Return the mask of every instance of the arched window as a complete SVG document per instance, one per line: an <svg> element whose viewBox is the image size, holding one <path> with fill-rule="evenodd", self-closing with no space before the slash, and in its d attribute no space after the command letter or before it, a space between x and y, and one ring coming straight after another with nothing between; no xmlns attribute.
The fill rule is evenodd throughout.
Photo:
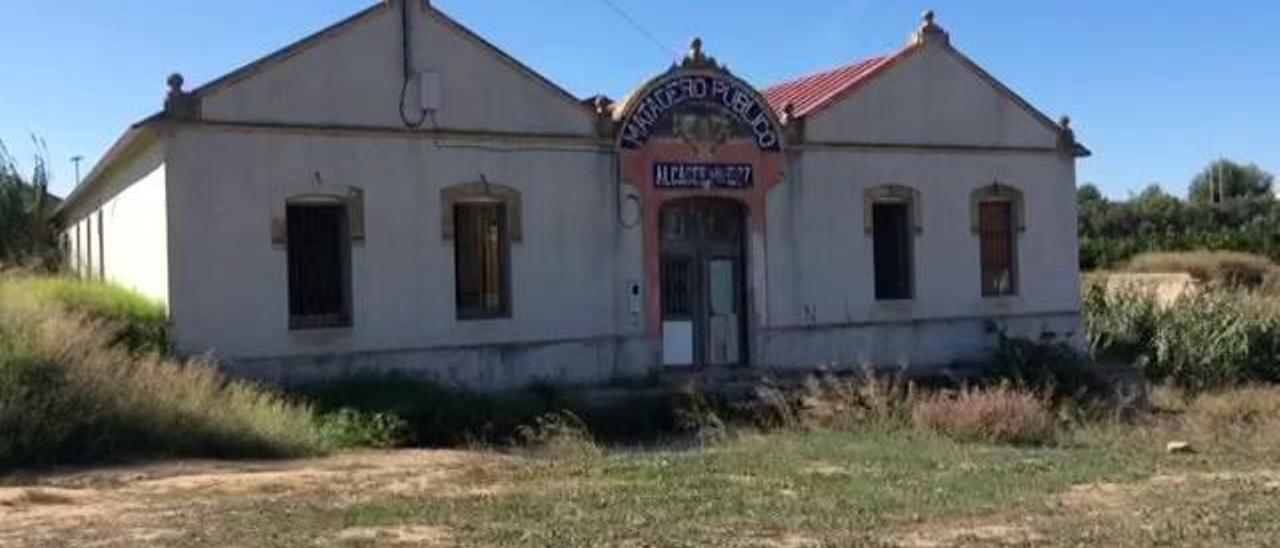
<svg viewBox="0 0 1280 548"><path fill-rule="evenodd" d="M875 283L875 296L877 300L908 300L914 297L914 235L922 232L919 192L909 187L898 185L883 185L868 189L864 194L864 231L872 240Z"/></svg>
<svg viewBox="0 0 1280 548"><path fill-rule="evenodd" d="M986 297L1016 295L1018 286L1017 249L1017 234L1025 230L1025 207L1022 193L1017 189L997 182L974 190L971 196L971 231L979 237L979 245L982 295Z"/></svg>
<svg viewBox="0 0 1280 548"><path fill-rule="evenodd" d="M442 237L454 240L456 313L459 319L507 318L511 316L510 267L510 242L522 240L522 208L520 192L513 188L484 181L453 186L442 190Z"/></svg>

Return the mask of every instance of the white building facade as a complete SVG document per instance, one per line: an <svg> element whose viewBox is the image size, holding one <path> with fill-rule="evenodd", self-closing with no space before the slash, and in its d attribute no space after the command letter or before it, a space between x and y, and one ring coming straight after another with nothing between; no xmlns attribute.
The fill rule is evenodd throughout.
<svg viewBox="0 0 1280 548"><path fill-rule="evenodd" d="M621 101L575 98L421 0L388 1L191 92L175 77L163 112L131 127L59 209L71 272L128 286L169 306L175 350L191 354L213 352L233 375L288 384L394 370L482 390L512 389L534 381L587 385L644 378L665 371L891 366L922 372L984 359L999 334L1081 340L1074 161L1087 153L1064 122L1051 121L960 53L930 16L899 52L760 90L724 69L695 42L686 58Z"/></svg>

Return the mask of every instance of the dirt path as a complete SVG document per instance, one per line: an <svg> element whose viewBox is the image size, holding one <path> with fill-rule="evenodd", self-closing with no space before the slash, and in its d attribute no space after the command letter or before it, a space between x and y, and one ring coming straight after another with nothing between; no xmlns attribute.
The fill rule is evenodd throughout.
<svg viewBox="0 0 1280 548"><path fill-rule="evenodd" d="M68 545L99 546L132 546L165 543L183 535L182 524L203 518L203 502L234 495L269 500L304 496L321 491L336 504L354 504L382 497L397 495L461 496L482 493L496 493L509 488L508 469L513 458L491 453L451 451L399 451L356 453L315 460L240 463L192 461L59 474L0 488L0 546ZM368 541L422 545L442 545L449 533L436 527L355 528L341 532L335 540Z"/></svg>

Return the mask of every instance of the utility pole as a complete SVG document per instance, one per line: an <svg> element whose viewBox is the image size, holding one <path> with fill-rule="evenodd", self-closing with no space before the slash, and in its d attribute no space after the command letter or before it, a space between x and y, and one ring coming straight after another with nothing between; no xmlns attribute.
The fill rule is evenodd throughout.
<svg viewBox="0 0 1280 548"><path fill-rule="evenodd" d="M75 178L75 182L77 185L81 182L80 169L80 165L83 160L83 155L73 155L70 159L74 166Z"/></svg>
<svg viewBox="0 0 1280 548"><path fill-rule="evenodd" d="M1225 158L1220 158L1217 164L1216 170L1217 174L1217 183L1219 195L1218 203L1225 201L1225 194L1226 190L1223 181L1222 173L1223 165L1225 162Z"/></svg>

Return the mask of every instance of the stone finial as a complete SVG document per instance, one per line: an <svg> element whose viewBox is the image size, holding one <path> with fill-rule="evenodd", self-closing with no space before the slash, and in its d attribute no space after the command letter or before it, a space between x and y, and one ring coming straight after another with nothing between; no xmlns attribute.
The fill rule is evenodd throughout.
<svg viewBox="0 0 1280 548"><path fill-rule="evenodd" d="M932 10L927 10L922 15L922 22L918 30L912 34L910 42L914 44L930 43L934 42L943 43L949 43L949 35L936 21L936 13Z"/></svg>
<svg viewBox="0 0 1280 548"><path fill-rule="evenodd" d="M603 116L608 113L608 108L612 102L608 98L603 95L597 95L594 100L594 107L597 115Z"/></svg>
<svg viewBox="0 0 1280 548"><path fill-rule="evenodd" d="M1071 121L1070 117L1064 114L1058 119L1059 131L1058 145L1061 150L1070 151L1074 153L1076 149L1076 141L1073 129L1071 127Z"/></svg>
<svg viewBox="0 0 1280 548"><path fill-rule="evenodd" d="M183 93L183 88L185 81L184 77L179 73L172 73L167 79L167 84L169 88L169 92L170 96L178 95Z"/></svg>
<svg viewBox="0 0 1280 548"><path fill-rule="evenodd" d="M165 115L171 119L186 120L191 120L199 117L199 103L193 94L182 90L186 79L179 73L173 73L166 80L169 89L164 104Z"/></svg>
<svg viewBox="0 0 1280 548"><path fill-rule="evenodd" d="M701 38L696 37L691 41L689 49L685 57L681 63L681 68L720 68L717 64L714 58L705 55L703 48L703 42Z"/></svg>

